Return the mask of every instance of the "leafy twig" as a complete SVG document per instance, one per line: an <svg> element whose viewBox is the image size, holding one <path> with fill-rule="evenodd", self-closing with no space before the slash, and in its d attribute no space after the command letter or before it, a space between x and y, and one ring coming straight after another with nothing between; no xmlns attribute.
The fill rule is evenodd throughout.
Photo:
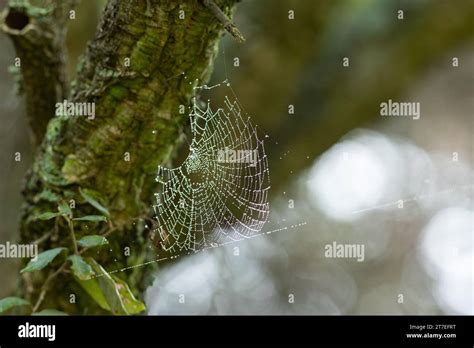
<svg viewBox="0 0 474 348"><path fill-rule="evenodd" d="M74 227L72 222L71 219L65 216L64 217L68 224L70 232L71 232L71 236L73 244L74 249L74 253L77 255L79 254L78 249L77 241L75 236Z"/></svg>
<svg viewBox="0 0 474 348"><path fill-rule="evenodd" d="M217 6L213 0L203 0L203 3L221 24L222 24L226 31L230 33L237 41L241 43L246 42L244 37L233 22L229 19L225 13Z"/></svg>
<svg viewBox="0 0 474 348"><path fill-rule="evenodd" d="M64 270L67 264L66 260L55 272L51 273L45 281L42 287L41 286L41 291L37 301L36 302L33 308L33 312L36 312L43 301L45 296L48 289L49 283L58 275Z"/></svg>
<svg viewBox="0 0 474 348"><path fill-rule="evenodd" d="M33 242L33 244L39 245L40 244L46 240L50 237L52 233L50 232L49 232L45 234Z"/></svg>

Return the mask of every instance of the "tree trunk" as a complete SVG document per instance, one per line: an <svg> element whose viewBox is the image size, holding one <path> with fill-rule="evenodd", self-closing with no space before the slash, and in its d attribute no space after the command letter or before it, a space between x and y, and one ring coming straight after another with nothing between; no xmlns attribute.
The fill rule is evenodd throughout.
<svg viewBox="0 0 474 348"><path fill-rule="evenodd" d="M28 58L22 61L22 75L34 89L27 94L28 112L35 134L40 138L44 127L36 125L35 101L41 92L37 85L43 83L51 91L62 85L58 94L47 93L48 101L43 110L49 123L26 180L24 191L25 203L21 224L21 239L25 244L41 238L40 250L65 247L73 254L76 240L86 235L97 234L107 235L110 244L99 252L88 250L82 252L82 256L91 256L108 271L126 268L156 257L156 250L150 252L150 241L145 223L151 215L157 165L169 164L189 117L178 112L180 105L188 107L195 92L193 87L208 82L223 26L212 12L200 1L147 0L109 0L96 35L79 63L77 80L72 84L68 102L95 103L95 117L71 116L54 117L54 103L62 102L67 90L60 79L54 80L38 75L42 80L32 84L25 77L33 76L38 67ZM75 314L104 312L74 280L70 272L56 272L53 279L54 266L37 272L24 274L20 290L24 297L37 304L37 308L53 308ZM75 221L72 235L66 219L38 220L38 215L47 212L56 212L61 203L72 207L73 217L102 214L79 192L86 192L110 212L109 222ZM138 295L144 288L148 266L135 268L115 274L127 282L133 292ZM18 1L11 1L5 17L16 11L29 18L29 24L13 34L6 30L18 42L29 32L28 26L37 23L29 7L18 7ZM229 17L235 0L216 0L215 4ZM75 295L76 303L71 303L71 295ZM123 251L130 247L130 256ZM63 76L62 70L55 75ZM62 55L63 51L52 54ZM47 13L38 16L51 16Z"/></svg>

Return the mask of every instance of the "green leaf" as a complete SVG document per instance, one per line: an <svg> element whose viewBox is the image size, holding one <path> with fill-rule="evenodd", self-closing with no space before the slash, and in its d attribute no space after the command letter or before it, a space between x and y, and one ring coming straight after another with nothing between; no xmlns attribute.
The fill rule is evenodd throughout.
<svg viewBox="0 0 474 348"><path fill-rule="evenodd" d="M36 218L40 220L49 220L56 217L60 215L59 213L50 212L46 212L37 216Z"/></svg>
<svg viewBox="0 0 474 348"><path fill-rule="evenodd" d="M8 297L1 300L0 301L0 313L6 312L15 307L24 306L31 306L30 302L21 298L15 297Z"/></svg>
<svg viewBox="0 0 474 348"><path fill-rule="evenodd" d="M108 210L103 206L95 199L91 196L91 192L92 191L79 189L79 191L82 196L87 202L93 206L98 210L104 214L108 216L110 216L110 214Z"/></svg>
<svg viewBox="0 0 474 348"><path fill-rule="evenodd" d="M67 249L63 247L58 247L60 248L56 248L49 250L45 251L41 253L35 258L31 260L30 261L26 267L22 269L20 273L31 272L43 269L45 267L55 259L62 251L67 250Z"/></svg>
<svg viewBox="0 0 474 348"><path fill-rule="evenodd" d="M81 256L76 255L72 255L67 258L72 262L71 270L72 269L75 275L76 276L81 280L87 280L94 276L95 274L91 267Z"/></svg>
<svg viewBox="0 0 474 348"><path fill-rule="evenodd" d="M46 189L42 191L35 197L35 201L44 200L51 202L57 202L59 199L58 195L48 189Z"/></svg>
<svg viewBox="0 0 474 348"><path fill-rule="evenodd" d="M119 278L114 276L112 277L116 283L119 293L123 300L123 304L126 310L130 314L138 314L146 309L145 305L140 301L135 298L127 283Z"/></svg>
<svg viewBox="0 0 474 348"><path fill-rule="evenodd" d="M112 278L103 267L94 260L90 258L87 260L91 265L94 271L98 274L97 280L100 288L107 302L111 312L116 315L124 315L128 314L125 309L123 304L119 293L115 283Z"/></svg>
<svg viewBox="0 0 474 348"><path fill-rule="evenodd" d="M82 238L78 241L78 245L82 247L87 248L95 247L105 245L109 243L107 239L105 237L97 235L90 235Z"/></svg>
<svg viewBox="0 0 474 348"><path fill-rule="evenodd" d="M75 218L72 220L79 221L107 221L107 217L102 215L88 215L79 218Z"/></svg>
<svg viewBox="0 0 474 348"><path fill-rule="evenodd" d="M46 309L39 312L34 313L31 315L36 316L68 316L68 314L54 309Z"/></svg>
<svg viewBox="0 0 474 348"><path fill-rule="evenodd" d="M66 216L72 216L72 211L69 206L68 204L63 201L61 203L60 201L58 208L61 215Z"/></svg>
<svg viewBox="0 0 474 348"><path fill-rule="evenodd" d="M81 280L78 278L74 276L74 277L79 284L92 298L100 307L110 312L110 308L97 280L97 278L95 278L88 280Z"/></svg>
<svg viewBox="0 0 474 348"><path fill-rule="evenodd" d="M97 280L100 287L106 299L112 313L116 315L124 315L137 314L145 309L145 305L139 301L135 299L127 284L117 278L112 278L96 261L88 257L87 261L98 275Z"/></svg>
<svg viewBox="0 0 474 348"><path fill-rule="evenodd" d="M128 315L140 313L145 310L145 305L136 299L127 284L122 280L114 276L112 276L99 264L93 258L88 258L84 260L92 267L96 274L95 278L87 280L82 280L75 276L75 278L81 286L95 301L100 306L116 315Z"/></svg>

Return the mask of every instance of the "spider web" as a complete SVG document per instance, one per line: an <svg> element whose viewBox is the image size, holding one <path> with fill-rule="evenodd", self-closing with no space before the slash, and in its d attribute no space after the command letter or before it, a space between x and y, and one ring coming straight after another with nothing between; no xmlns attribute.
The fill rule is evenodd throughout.
<svg viewBox="0 0 474 348"><path fill-rule="evenodd" d="M159 166L156 179L160 186L160 192L156 193L155 217L159 224L155 231L159 233L161 246L164 250L177 252L185 250L196 251L205 247L216 246L250 237L260 232L268 218L269 210L268 196L269 184L269 170L263 142L257 137L257 130L252 124L249 117L243 117L237 99L231 101L226 95L223 106L213 111L208 101L207 105L199 107L194 98L190 115L192 139L188 156L181 166L172 169ZM212 88L203 85L203 90Z"/></svg>

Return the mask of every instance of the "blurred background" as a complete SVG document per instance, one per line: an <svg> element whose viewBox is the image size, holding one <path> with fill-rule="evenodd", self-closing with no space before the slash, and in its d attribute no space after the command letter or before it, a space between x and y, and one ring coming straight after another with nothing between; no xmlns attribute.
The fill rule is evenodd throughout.
<svg viewBox="0 0 474 348"><path fill-rule="evenodd" d="M145 294L149 314L474 314L474 260L473 163L474 97L474 1L417 0L318 0L244 0L237 7L235 22L248 41L240 45L226 35L220 45L214 69L213 83L229 78L240 102L264 138L271 176L270 218L263 231L276 231L161 265L154 283ZM32 156L22 98L15 94L13 77L8 71L15 57L13 47L7 36L1 35L0 70L0 147L0 244L17 239L22 179L31 162ZM74 76L76 62L95 30L104 1L82 1L68 33L70 75ZM380 116L380 104L389 100L420 103L421 118ZM362 263L353 258L325 258L325 245L333 244L360 244L365 246L365 258ZM0 297L10 294L15 288L18 272L14 260L0 259ZM210 98L223 101L226 90L217 89ZM20 162L14 162L14 152L23 154Z"/></svg>

